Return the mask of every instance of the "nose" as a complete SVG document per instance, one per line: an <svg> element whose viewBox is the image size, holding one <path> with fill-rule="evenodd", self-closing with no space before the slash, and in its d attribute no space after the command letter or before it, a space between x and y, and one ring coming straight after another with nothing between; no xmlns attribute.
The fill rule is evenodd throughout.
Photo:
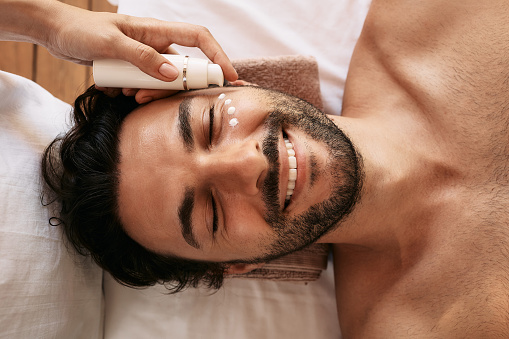
<svg viewBox="0 0 509 339"><path fill-rule="evenodd" d="M268 162L266 158L263 154L260 146L258 140L245 140L247 141L238 142L223 146L219 149L212 150L205 158L202 163L203 167L199 170L203 176L208 179L210 185L230 191L234 190L238 192L243 192L249 195L256 195L262 183L264 173L268 168Z"/></svg>

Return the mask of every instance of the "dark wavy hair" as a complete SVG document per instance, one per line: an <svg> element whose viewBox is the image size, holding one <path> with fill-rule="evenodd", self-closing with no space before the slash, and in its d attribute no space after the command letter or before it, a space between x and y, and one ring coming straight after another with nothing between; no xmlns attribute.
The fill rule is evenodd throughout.
<svg viewBox="0 0 509 339"><path fill-rule="evenodd" d="M61 204L59 216L51 219L49 223L61 225L69 242L76 251L83 255L90 255L97 264L112 275L121 284L131 287L144 287L162 283L173 293L189 287L196 287L201 284L217 289L222 285L226 266L220 263L201 262L157 254L146 249L130 238L123 229L118 213L118 186L119 142L118 135L124 118L138 106L134 99L121 94L113 98L106 95L92 86L75 100L73 114L73 126L65 135L57 137L46 149L42 158L42 175L47 185L47 189L43 194L43 199L52 203L56 201Z"/></svg>

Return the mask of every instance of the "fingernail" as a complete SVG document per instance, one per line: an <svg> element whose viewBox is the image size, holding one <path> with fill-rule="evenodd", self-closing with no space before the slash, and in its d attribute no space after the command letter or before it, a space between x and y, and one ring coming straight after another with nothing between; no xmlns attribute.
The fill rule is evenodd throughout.
<svg viewBox="0 0 509 339"><path fill-rule="evenodd" d="M153 98L149 96L150 97L142 97L139 101L138 100L139 104L144 104L153 100Z"/></svg>
<svg viewBox="0 0 509 339"><path fill-rule="evenodd" d="M165 77L171 80L175 80L178 77L179 73L177 69L173 66L167 63L163 63L160 67L159 69L159 73Z"/></svg>

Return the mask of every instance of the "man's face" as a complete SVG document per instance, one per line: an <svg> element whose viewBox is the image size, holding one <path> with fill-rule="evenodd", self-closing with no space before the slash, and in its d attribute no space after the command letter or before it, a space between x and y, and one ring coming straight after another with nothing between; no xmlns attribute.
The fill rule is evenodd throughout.
<svg viewBox="0 0 509 339"><path fill-rule="evenodd" d="M360 175L357 160L344 160L344 141L336 142L341 132L330 120L320 113L313 112L299 113L300 106L282 104L281 95L250 87L230 87L183 93L177 96L151 103L132 112L123 123L120 135L119 194L119 214L127 234L144 247L157 253L197 260L222 262L241 261L260 261L293 251L315 241L334 226L349 210L359 190Z"/></svg>

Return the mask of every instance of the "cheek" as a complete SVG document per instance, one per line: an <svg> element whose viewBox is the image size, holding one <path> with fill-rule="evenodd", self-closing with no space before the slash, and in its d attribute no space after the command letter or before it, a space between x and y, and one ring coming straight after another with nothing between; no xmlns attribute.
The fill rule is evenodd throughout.
<svg viewBox="0 0 509 339"><path fill-rule="evenodd" d="M240 247L252 248L254 245L258 246L261 239L265 238L270 235L271 229L264 219L263 214L256 211L256 209L249 205L236 203L235 206L230 206L226 212L228 215L226 222L226 227L228 238Z"/></svg>

